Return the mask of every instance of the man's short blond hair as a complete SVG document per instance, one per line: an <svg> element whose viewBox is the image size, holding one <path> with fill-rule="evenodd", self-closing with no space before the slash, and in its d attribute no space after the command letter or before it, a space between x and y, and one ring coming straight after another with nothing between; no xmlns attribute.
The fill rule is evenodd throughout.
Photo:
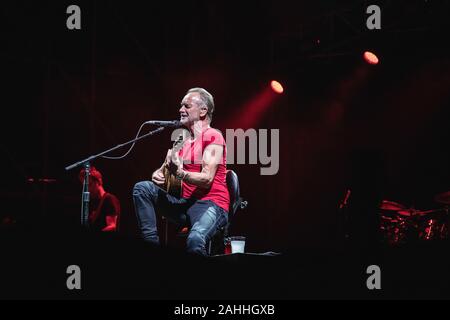
<svg viewBox="0 0 450 320"><path fill-rule="evenodd" d="M207 114L208 117L211 123L212 120L212 115L214 111L215 108L214 103L214 99L212 95L206 90L204 88L196 87L197 88L192 88L187 91L187 94L192 93L199 93L200 96L203 102L207 108L208 109Z"/></svg>

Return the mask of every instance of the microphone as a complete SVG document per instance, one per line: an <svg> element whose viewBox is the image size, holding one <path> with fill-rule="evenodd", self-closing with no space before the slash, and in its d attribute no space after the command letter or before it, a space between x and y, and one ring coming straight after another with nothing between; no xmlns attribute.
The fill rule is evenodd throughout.
<svg viewBox="0 0 450 320"><path fill-rule="evenodd" d="M153 121L148 121L144 123L146 124L155 125L161 127L173 127L177 128L182 126L182 124L181 122L177 120L171 121L157 121L151 120Z"/></svg>

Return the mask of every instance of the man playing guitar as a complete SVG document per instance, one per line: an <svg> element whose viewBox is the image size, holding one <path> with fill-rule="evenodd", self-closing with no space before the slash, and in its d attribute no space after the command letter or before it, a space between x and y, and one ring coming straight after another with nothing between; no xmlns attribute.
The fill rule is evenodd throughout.
<svg viewBox="0 0 450 320"><path fill-rule="evenodd" d="M143 239L149 242L158 244L159 240L156 222L156 213L160 214L181 226L189 226L189 233L187 239L187 251L203 255L207 255L206 246L207 242L214 236L215 232L228 222L228 211L230 199L226 182L226 143L221 133L210 126L214 109L214 101L212 95L203 88L191 88L182 100L179 111L181 124L189 132L188 137L176 142L174 148L169 150L163 165L152 174L152 181L141 181L134 186L133 196L138 223ZM170 194L164 188L167 184L169 174L175 176L181 183L181 194L177 196Z"/></svg>

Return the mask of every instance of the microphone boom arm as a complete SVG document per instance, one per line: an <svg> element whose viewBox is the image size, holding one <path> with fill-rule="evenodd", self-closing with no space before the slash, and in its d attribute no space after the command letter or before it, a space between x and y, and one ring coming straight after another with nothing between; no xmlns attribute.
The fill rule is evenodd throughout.
<svg viewBox="0 0 450 320"><path fill-rule="evenodd" d="M65 169L66 171L71 170L77 167L82 166L86 163L88 163L95 159L125 146L143 139L149 136L153 135L162 131L166 128L164 127L158 127L158 128L143 135L131 140L121 144L119 144L114 147L104 151L95 155L93 155L80 161L66 167Z"/></svg>
<svg viewBox="0 0 450 320"><path fill-rule="evenodd" d="M89 205L90 197L89 193L88 186L90 171L90 163L91 161L108 153L116 150L130 144L162 131L166 128L162 127L158 127L158 128L143 135L124 143L118 145L95 155L93 155L87 158L70 165L65 168L66 171L76 168L76 167L83 166L85 170L83 185L82 193L81 206L81 225L86 228L89 227L88 214L89 216Z"/></svg>

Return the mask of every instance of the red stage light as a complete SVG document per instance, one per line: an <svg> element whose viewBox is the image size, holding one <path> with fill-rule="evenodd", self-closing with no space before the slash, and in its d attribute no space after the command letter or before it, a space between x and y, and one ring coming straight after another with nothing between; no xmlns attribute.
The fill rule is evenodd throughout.
<svg viewBox="0 0 450 320"><path fill-rule="evenodd" d="M271 80L271 87L273 91L279 94L283 93L284 90L282 85L277 81L273 80L272 82Z"/></svg>
<svg viewBox="0 0 450 320"><path fill-rule="evenodd" d="M379 60L377 56L373 53L368 51L365 51L363 56L366 62L370 64L374 65L378 64Z"/></svg>

